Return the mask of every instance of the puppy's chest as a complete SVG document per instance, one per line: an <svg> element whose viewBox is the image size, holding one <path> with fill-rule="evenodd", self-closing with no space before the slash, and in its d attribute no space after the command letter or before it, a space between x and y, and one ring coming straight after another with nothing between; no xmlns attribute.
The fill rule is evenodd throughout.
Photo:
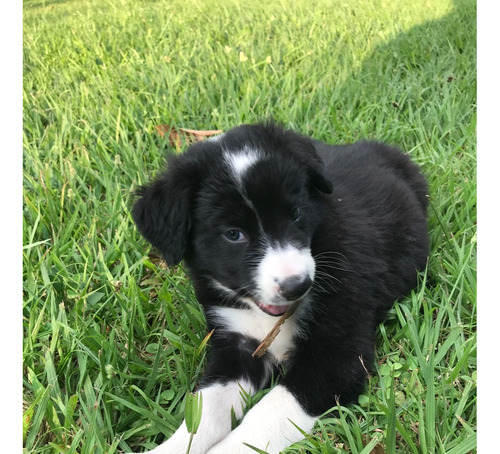
<svg viewBox="0 0 500 454"><path fill-rule="evenodd" d="M224 307L217 307L212 309L210 314L225 331L236 333L249 338L254 339L260 343L269 333L274 327L278 319L253 310L246 310ZM280 331L271 344L268 350L277 362L285 362L295 349L295 343L298 335L300 335L300 330L297 315L299 314L295 313L283 323L280 327Z"/></svg>

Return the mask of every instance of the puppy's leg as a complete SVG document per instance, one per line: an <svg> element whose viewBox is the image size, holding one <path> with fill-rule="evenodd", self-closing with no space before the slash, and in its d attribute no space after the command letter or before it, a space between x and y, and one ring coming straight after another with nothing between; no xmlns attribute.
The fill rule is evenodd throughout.
<svg viewBox="0 0 500 454"><path fill-rule="evenodd" d="M338 343L335 348L331 348L329 343L323 339L321 331L311 333L309 342L303 345L300 353L279 384L273 389L255 406L247 414L240 425L219 443L209 450L207 454L251 454L256 452L245 446L245 442L271 454L276 454L291 444L302 439L303 435L298 428L307 433L311 431L318 416L335 406L338 401L343 405L355 401L363 388L366 376L363 357L371 365L372 347L370 336L366 336L365 346L361 340L355 340L353 344ZM352 351L352 344L357 348L361 345L363 349Z"/></svg>
<svg viewBox="0 0 500 454"><path fill-rule="evenodd" d="M236 418L241 419L245 403L243 396L246 393L252 395L266 383L270 373L270 366L264 358L252 358L251 354L257 346L258 342L233 333L215 332L211 337L212 347L204 374L199 387L203 399L200 425L193 439L190 450L190 454L205 454L214 445L223 439L231 430L231 409L235 414ZM154 449L151 453L158 454L183 454L187 451L190 435L184 421L177 431L166 442Z"/></svg>
<svg viewBox="0 0 500 454"><path fill-rule="evenodd" d="M189 454L205 454L209 448L224 438L231 430L231 409L238 419L242 417L244 405L243 393L254 393L253 386L244 380L232 380L225 384L220 383L213 383L197 391L202 394L202 414L200 424L197 431L193 438ZM186 454L191 435L188 431L185 420L176 432L165 442L149 452L153 454Z"/></svg>
<svg viewBox="0 0 500 454"><path fill-rule="evenodd" d="M256 452L243 444L247 443L271 454L276 454L291 444L302 439L303 435L298 428L307 433L312 431L316 417L309 415L303 408L292 393L285 386L277 385L254 407L249 411L240 425L218 444L208 451L208 454L251 454Z"/></svg>

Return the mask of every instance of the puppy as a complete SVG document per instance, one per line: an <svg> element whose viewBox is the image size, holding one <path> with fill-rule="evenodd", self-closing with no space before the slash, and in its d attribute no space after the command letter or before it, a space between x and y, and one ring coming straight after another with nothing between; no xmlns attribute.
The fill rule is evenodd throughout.
<svg viewBox="0 0 500 454"><path fill-rule="evenodd" d="M166 171L139 191L140 195L133 208L133 217L141 234L161 252L169 265L184 261L205 314L208 330L213 331L208 363L196 390L203 395L201 423L191 445L190 454L254 453L247 444L274 454L304 437L300 430L310 433L317 418L339 403L345 405L355 401L363 389L367 371L373 361L375 331L396 299L408 293L417 283L417 271L426 267L428 248L426 213L428 201L426 181L415 164L398 149L376 142L362 142L334 147L270 123L240 126L210 140L191 145L184 154L169 158ZM178 454L186 452L190 436L184 422L171 438L151 452L158 454ZM272 374L279 377L279 382L249 411L235 429L231 431L231 411L240 419L244 412L244 392L251 395L269 385ZM280 317L289 311L277 336L261 358L253 353Z"/></svg>

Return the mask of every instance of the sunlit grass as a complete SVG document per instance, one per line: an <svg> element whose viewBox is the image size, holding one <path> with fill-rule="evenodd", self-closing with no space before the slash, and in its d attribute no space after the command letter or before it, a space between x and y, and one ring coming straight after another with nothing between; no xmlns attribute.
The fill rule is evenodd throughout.
<svg viewBox="0 0 500 454"><path fill-rule="evenodd" d="M206 352L204 318L182 268L164 270L134 228L129 212L132 190L157 173L170 149L153 127L163 123L195 129L222 129L272 116L285 125L334 144L370 137L404 148L421 165L429 180L431 204L429 218L432 252L422 286L394 307L377 340L377 366L358 404L340 410L340 417L321 420L313 435L286 452L370 452L377 444L388 452L428 453L435 452L467 453L474 450L476 425L476 309L475 10L474 1L362 1L203 2L110 0L60 1L25 1L24 14L24 370L25 448L28 453L110 453L156 446L176 429L183 417L185 392L192 390L203 368Z"/></svg>

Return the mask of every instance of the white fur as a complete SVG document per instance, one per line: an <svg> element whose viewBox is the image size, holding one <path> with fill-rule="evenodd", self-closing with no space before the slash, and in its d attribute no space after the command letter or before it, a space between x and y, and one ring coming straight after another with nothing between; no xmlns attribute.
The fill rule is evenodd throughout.
<svg viewBox="0 0 500 454"><path fill-rule="evenodd" d="M241 182L243 176L246 171L260 159L260 155L257 151L248 148L244 148L243 150L236 152L224 152L224 158L226 162L229 166L234 177L237 182Z"/></svg>
<svg viewBox="0 0 500 454"><path fill-rule="evenodd" d="M236 416L239 420L242 416L245 404L242 395L243 391L252 395L255 391L251 385L243 379L238 382L232 381L225 385L219 384L214 384L202 389L200 392L203 398L202 407L202 414L200 424L196 434L194 435L190 450L190 454L206 454L208 449L224 438L231 430L231 409L233 409ZM148 453L155 454L181 454L186 453L191 434L187 430L185 420L179 428L168 440Z"/></svg>
<svg viewBox="0 0 500 454"><path fill-rule="evenodd" d="M229 332L235 332L254 339L261 342L276 324L277 318L269 315L260 310L253 302L248 302L251 306L251 310L245 310L226 307L215 307L210 309L210 316L215 316L219 323L222 323ZM286 359L287 355L294 347L294 336L299 333L298 321L308 306L307 301L303 301L293 315L286 320L280 328L280 332L273 342L268 350L279 363Z"/></svg>
<svg viewBox="0 0 500 454"><path fill-rule="evenodd" d="M259 292L261 301L267 304L274 303L280 299L279 290L279 283L292 276L299 276L303 277L308 276L313 282L315 270L315 263L309 248L298 249L288 244L286 247L269 247L258 267L256 278L256 285Z"/></svg>
<svg viewBox="0 0 500 454"><path fill-rule="evenodd" d="M253 450L242 444L247 443L271 454L276 454L296 441L303 439L303 434L296 428L298 427L307 433L312 431L316 418L306 413L297 400L284 386L278 385L273 389L254 407L248 413L244 418L241 424L219 443L209 450L207 454L256 454Z"/></svg>

